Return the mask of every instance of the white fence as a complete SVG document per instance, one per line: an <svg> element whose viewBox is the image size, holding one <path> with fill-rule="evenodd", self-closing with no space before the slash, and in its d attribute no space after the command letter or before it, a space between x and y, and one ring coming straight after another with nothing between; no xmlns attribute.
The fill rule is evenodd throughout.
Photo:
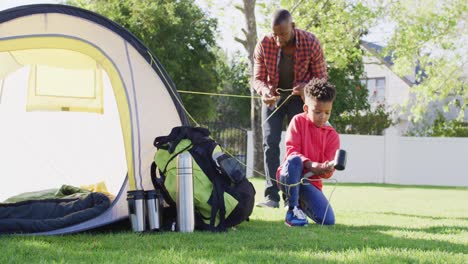
<svg viewBox="0 0 468 264"><path fill-rule="evenodd" d="M385 183L412 185L468 186L468 138L437 138L403 137L398 135L396 131L388 129L384 136L340 135L341 148L347 150L348 156L346 171L336 171L333 177L340 182ZM253 133L249 132L248 137L247 166L248 164L247 176L252 175L253 162L252 158L253 148L251 142ZM281 142L281 161L284 154L284 142Z"/></svg>

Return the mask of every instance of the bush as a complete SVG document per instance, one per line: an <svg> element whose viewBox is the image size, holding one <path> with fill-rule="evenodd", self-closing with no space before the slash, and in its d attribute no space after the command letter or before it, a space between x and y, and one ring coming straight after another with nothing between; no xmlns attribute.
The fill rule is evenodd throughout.
<svg viewBox="0 0 468 264"><path fill-rule="evenodd" d="M342 113L331 121L338 133L349 134L374 135L382 135L384 130L394 124L393 123L389 112L386 111L384 105L380 105L373 111L362 111L344 112Z"/></svg>
<svg viewBox="0 0 468 264"><path fill-rule="evenodd" d="M416 124L415 128L408 132L405 136L415 136L438 137L468 137L468 128L467 124L461 121L455 120L447 120L440 111L437 113L437 117L432 124L428 124L428 122L423 122Z"/></svg>

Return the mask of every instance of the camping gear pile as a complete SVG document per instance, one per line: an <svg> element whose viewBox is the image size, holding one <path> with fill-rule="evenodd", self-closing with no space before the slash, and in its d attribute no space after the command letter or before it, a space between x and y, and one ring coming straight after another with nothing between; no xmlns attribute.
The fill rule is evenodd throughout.
<svg viewBox="0 0 468 264"><path fill-rule="evenodd" d="M95 228L129 218L142 219L149 216L147 223L132 220L133 230L161 229L173 215L169 198L175 199L173 195L166 196L154 187L151 177L151 165L154 160L155 149L153 143L155 137L168 134L174 127L187 126L188 121L173 83L157 59L145 45L132 34L114 22L93 12L66 5L38 4L17 7L0 12L0 119L2 123L0 130L0 159L4 161L0 167L0 178L5 184L0 184L0 202L19 193L29 193L61 185L82 186L104 181L113 197L94 189L85 196L69 198L41 198L13 203L3 203L0 207L0 219L15 223L27 223L14 227L0 223L0 233L30 233L48 235L72 233ZM214 196L219 206L215 215L203 215L211 220L204 219L200 223L213 229L218 229L223 213L227 224L230 216L229 212L223 212L220 196ZM41 228L28 229L21 226L32 226L30 219L42 219ZM171 172L166 171L164 187L174 183ZM77 218L69 217L79 211L93 212ZM62 212L56 215L44 215L53 207ZM215 183L210 173L205 173L209 180L205 183ZM168 208L160 219L157 212L163 211L162 205ZM193 212L199 212L198 203L195 199ZM30 215L23 214L28 208L35 208ZM198 184L193 182L195 194ZM225 188L223 192L229 194L229 190ZM165 188L170 195L170 188Z"/></svg>

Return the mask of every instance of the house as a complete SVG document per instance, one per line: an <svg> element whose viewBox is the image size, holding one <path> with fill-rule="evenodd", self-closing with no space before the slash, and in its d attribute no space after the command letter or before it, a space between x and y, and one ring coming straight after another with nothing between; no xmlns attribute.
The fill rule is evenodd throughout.
<svg viewBox="0 0 468 264"><path fill-rule="evenodd" d="M369 91L368 101L373 111L378 106L383 104L389 109L397 109L409 98L411 86L415 84L415 75L402 77L399 76L391 70L392 63L390 55L382 59L378 54L382 52L383 47L374 43L363 41L361 41L361 46L365 52L364 61L364 68L365 76L361 81L363 85L365 85ZM407 130L409 123L406 117L398 116L399 122L396 126L400 133L403 134Z"/></svg>
<svg viewBox="0 0 468 264"><path fill-rule="evenodd" d="M415 79L415 74L419 69L415 68L414 74L402 77L399 76L391 70L393 63L390 56L384 57L377 55L383 51L382 46L366 41L361 41L361 48L365 51L364 62L364 77L361 82L365 85L369 91L369 95L368 99L372 110L379 105L385 105L388 110L394 111L394 118L399 121L395 126L400 135L404 135L408 130L415 126L408 121L408 116L404 114L399 110L406 100L412 96L410 92L413 85L419 84ZM429 111L425 119L428 123L432 123L434 119L438 117L438 113L442 111L442 102L433 102L428 107ZM458 109L454 108L448 112L443 114L446 119L451 120L456 118L458 114ZM465 113L465 122L468 122L468 109ZM467 78L468 74L468 70L464 69L466 74L461 78Z"/></svg>

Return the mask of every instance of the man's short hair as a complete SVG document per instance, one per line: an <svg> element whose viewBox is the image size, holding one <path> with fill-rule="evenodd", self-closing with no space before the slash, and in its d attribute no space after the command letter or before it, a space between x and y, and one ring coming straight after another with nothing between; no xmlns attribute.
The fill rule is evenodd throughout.
<svg viewBox="0 0 468 264"><path fill-rule="evenodd" d="M280 10L276 10L272 17L272 27L275 26L282 24L284 22L292 22L292 17L289 11L285 9L278 9Z"/></svg>
<svg viewBox="0 0 468 264"><path fill-rule="evenodd" d="M325 102L333 102L336 96L336 90L335 86L328 82L327 79L323 78L319 79L320 78L314 78L310 80L310 82L305 85L304 90L306 98L315 99L318 101Z"/></svg>

